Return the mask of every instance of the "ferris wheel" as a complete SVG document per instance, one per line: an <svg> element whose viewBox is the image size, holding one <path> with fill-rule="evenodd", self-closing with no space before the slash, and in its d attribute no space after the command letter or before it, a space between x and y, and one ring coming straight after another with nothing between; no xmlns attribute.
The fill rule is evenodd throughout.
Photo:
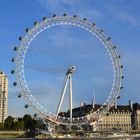
<svg viewBox="0 0 140 140"><path fill-rule="evenodd" d="M31 107L39 114L43 115L45 119L57 124L70 125L80 125L89 123L89 124L99 120L103 116L108 113L109 109L113 106L116 100L120 98L119 93L122 88L123 88L121 84L124 77L122 71L123 66L120 61L120 56L117 51L115 45L111 42L111 38L106 36L103 31L96 27L95 23L90 23L85 19L87 18L82 19L77 17L76 15L72 16L67 16L65 13L63 16L59 16L53 15L53 17L52 18L48 18L44 17L42 21L43 22L34 22L34 26L32 29L26 28L26 35L23 37L18 37L21 42L19 46L14 48L14 49L17 53L15 58L12 58L12 62L15 62L16 66L16 69L11 71L12 74L16 74L17 81L13 83L14 86L19 85L21 92L18 97L24 97L27 102L25 106L25 108ZM65 77L61 92L59 101L57 106L56 113L51 113L48 109L43 107L40 102L38 102L36 98L33 95L26 81L25 73L25 69L24 62L28 49L35 38L40 35L43 31L58 25L69 25L74 26L78 28L81 28L88 32L97 38L103 45L107 51L109 56L112 63L113 71L114 75L113 76L113 81L111 90L109 95L105 102L102 105L102 106L95 111L90 111L90 113L83 116L74 118L73 115L73 80L74 74L77 70L77 66L74 64L68 66L65 70L64 77ZM69 92L69 116L67 117L61 116L59 115L66 92L67 89Z"/></svg>

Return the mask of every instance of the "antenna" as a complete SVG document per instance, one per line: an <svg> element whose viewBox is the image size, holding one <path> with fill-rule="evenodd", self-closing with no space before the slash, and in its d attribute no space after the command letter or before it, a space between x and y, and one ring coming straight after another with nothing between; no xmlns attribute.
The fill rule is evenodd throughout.
<svg viewBox="0 0 140 140"><path fill-rule="evenodd" d="M3 69L4 75L5 73L5 63Z"/></svg>
<svg viewBox="0 0 140 140"><path fill-rule="evenodd" d="M94 104L96 100L95 95L95 90L93 90L93 98Z"/></svg>

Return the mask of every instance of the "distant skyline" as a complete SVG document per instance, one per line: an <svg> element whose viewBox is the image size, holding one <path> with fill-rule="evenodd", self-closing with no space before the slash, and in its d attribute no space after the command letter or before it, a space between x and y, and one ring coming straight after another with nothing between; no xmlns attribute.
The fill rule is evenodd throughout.
<svg viewBox="0 0 140 140"><path fill-rule="evenodd" d="M111 37L113 43L116 45L120 55L121 55L121 60L124 67L124 77L123 84L124 88L120 94L121 98L118 103L121 104L127 104L130 99L134 102L140 103L140 98L139 94L140 86L139 87L140 79L139 73L140 69L140 36L139 38L140 30L140 16L139 18L140 1L136 0L135 1L127 0L111 0L107 1L99 0L75 0L71 1L63 0L26 0L22 1L15 0L11 1L5 0L0 1L0 16L1 20L0 25L0 69L5 72L9 79L9 115L20 116L31 111L24 108L25 102L23 99L18 100L17 95L19 94L19 90L11 85L16 78L10 74L11 69L12 69L16 66L11 63L11 59L15 54L13 50L13 46L19 45L18 37L26 35L24 31L26 27L32 27L34 21L41 21L44 16L48 17L52 17L53 14L59 15L63 15L64 12L71 16L77 14L81 19L86 17L89 22L95 22L99 28L104 30L105 34ZM73 32L70 29L67 33L64 28L64 35L68 35ZM57 40L59 35L59 34L55 34ZM77 36L79 36L80 31L78 31ZM90 43L90 36L89 39L89 46L92 41ZM56 33L60 32L56 29ZM53 30L51 34L55 33ZM62 41L61 37L59 41ZM98 61L95 63L101 63ZM52 40L51 36L49 39ZM30 67L30 69L34 67Z"/></svg>

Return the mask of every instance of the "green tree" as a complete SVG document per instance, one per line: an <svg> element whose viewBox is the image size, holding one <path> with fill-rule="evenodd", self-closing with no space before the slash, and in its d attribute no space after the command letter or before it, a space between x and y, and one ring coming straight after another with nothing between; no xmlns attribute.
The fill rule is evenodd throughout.
<svg viewBox="0 0 140 140"><path fill-rule="evenodd" d="M0 123L0 130L4 130L4 123Z"/></svg>
<svg viewBox="0 0 140 140"><path fill-rule="evenodd" d="M22 120L18 120L18 121L14 123L14 129L17 130L24 130L24 121Z"/></svg>
<svg viewBox="0 0 140 140"><path fill-rule="evenodd" d="M24 126L26 130L30 129L28 130L34 130L36 125L37 124L35 120L33 119L32 118L29 114L25 114L27 115L24 115L23 119L24 123Z"/></svg>
<svg viewBox="0 0 140 140"><path fill-rule="evenodd" d="M8 116L6 120L4 122L4 128L7 130L12 130L14 127L14 121L13 117L9 116Z"/></svg>

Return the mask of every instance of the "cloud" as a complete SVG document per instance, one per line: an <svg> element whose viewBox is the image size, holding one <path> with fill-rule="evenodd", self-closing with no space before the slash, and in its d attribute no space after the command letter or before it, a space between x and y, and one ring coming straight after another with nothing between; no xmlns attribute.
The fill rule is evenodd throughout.
<svg viewBox="0 0 140 140"><path fill-rule="evenodd" d="M42 104L44 101L44 107L47 101L47 107L51 109L48 110L54 110L54 106L56 107L58 102L55 98L58 92L56 87L45 87L50 84L55 85L59 81L57 80L49 82L47 81L57 77L59 75L51 75L51 72L58 72L57 65L63 66L64 70L60 78L64 77L66 71L68 67L65 65L68 64L68 66L72 62L76 67L75 75L73 76L75 92L74 93L73 102L77 107L82 99L83 100L90 104L93 97L93 89L96 90L97 96L97 100L103 103L108 95L108 88L110 88L110 82L108 83L110 77L107 77L112 74L111 63L105 49L103 48L101 43L95 38L90 34L90 35L85 32L77 30L71 30L67 27L62 29L54 28L50 34L44 32L39 39L39 41L33 43L30 52L33 52L33 56L29 54L28 55L32 63L28 63L26 68L27 68L31 71L27 75L31 79L33 73L36 73L33 75L38 75L34 80L38 77L43 81L47 85L43 85L43 83L33 84L31 85L35 85L39 88L32 88L33 94L37 93L36 94L36 98L40 100ZM50 64L50 60L46 63L48 59L49 51L53 50L53 58L57 57L55 65ZM64 105L66 109L68 99L66 96ZM60 61L57 60L63 53L64 55ZM44 55L45 57L39 61L36 60ZM61 90L63 86L61 83L59 90ZM67 63L63 60L67 58ZM96 89L93 88L93 85L96 86ZM43 94L44 93L53 93L51 94ZM92 75L93 77L92 82L91 79ZM36 49L35 53L33 49ZM87 67L91 68L87 70ZM41 60L46 60L42 62ZM46 80L44 80L44 75ZM52 99L54 101L52 104ZM46 74L49 73L49 75ZM61 73L61 68L60 71ZM41 78L42 75L42 80ZM102 89L101 87L102 84Z"/></svg>
<svg viewBox="0 0 140 140"><path fill-rule="evenodd" d="M122 11L118 11L120 12L116 12L116 16L119 18L121 18L119 19L126 23L128 23L135 26L140 26L140 21L133 16L129 13Z"/></svg>
<svg viewBox="0 0 140 140"><path fill-rule="evenodd" d="M120 6L114 5L113 4L109 6L109 9L114 16L119 20L125 23L127 23L134 26L140 26L140 22L139 18L135 17L132 12L131 14L129 10L129 13L126 9L128 8L121 8Z"/></svg>
<svg viewBox="0 0 140 140"><path fill-rule="evenodd" d="M52 73L50 74L55 73L61 72L65 73L66 69L67 68L61 67L50 67L38 65L31 64L29 65L28 63L27 67L29 70L34 71L40 72L43 73Z"/></svg>
<svg viewBox="0 0 140 140"><path fill-rule="evenodd" d="M85 17L89 19L92 18L97 18L97 19L102 17L102 13L94 7L89 4L87 4L87 2L80 1L76 0L71 1L65 0L56 0L58 1L50 0L38 0L39 3L48 11L52 13L59 14L63 14L65 12L69 14L75 14L81 16L83 18Z"/></svg>
<svg viewBox="0 0 140 140"><path fill-rule="evenodd" d="M49 111L53 113L57 112L56 111L62 91L64 84L63 86L62 81L59 87L59 90L56 86L56 84L51 85L50 83L45 84L45 83L38 81L38 84L33 84L32 87L30 87L31 92L34 97L37 101L38 102L45 108ZM67 91L66 91L62 106L61 111L67 111L69 107L68 108L69 102L68 104L69 98L68 88L69 89L67 86ZM73 98L73 102L75 106L76 105L79 104L79 100L78 100L75 98ZM63 81L64 83L64 78ZM37 85L39 86L36 86Z"/></svg>

